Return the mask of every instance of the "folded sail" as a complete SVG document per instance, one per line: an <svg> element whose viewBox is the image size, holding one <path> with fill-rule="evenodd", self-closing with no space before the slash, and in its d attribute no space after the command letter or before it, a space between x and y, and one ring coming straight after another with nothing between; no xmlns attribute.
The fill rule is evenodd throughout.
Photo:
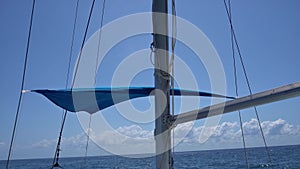
<svg viewBox="0 0 300 169"><path fill-rule="evenodd" d="M72 112L85 111L91 114L109 107L114 105L131 99L150 96L155 94L152 91L156 88L150 87L122 87L120 88L96 88L78 89L54 90L32 90L32 92L40 93L46 97L58 106L62 108ZM233 99L235 98L231 97L215 94L205 92L186 90L174 89L174 96L195 96L216 97Z"/></svg>

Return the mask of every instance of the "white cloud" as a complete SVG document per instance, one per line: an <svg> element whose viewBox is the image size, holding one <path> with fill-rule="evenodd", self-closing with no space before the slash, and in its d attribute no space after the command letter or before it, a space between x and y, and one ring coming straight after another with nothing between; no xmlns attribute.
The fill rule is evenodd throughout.
<svg viewBox="0 0 300 169"><path fill-rule="evenodd" d="M81 133L67 138L66 137L62 137L62 139L61 144L62 148L67 149L79 149L85 147L86 141L87 138L85 133ZM33 144L31 147L34 148L46 149L51 148L55 148L58 140L57 141L57 137L56 139L44 139L38 142Z"/></svg>
<svg viewBox="0 0 300 169"><path fill-rule="evenodd" d="M240 124L237 122L224 122L215 127L208 127L204 130L205 126L199 126L195 127L193 122L189 122L176 126L175 131L175 144L180 143L185 143L192 144L201 145L202 143L200 138L206 135L209 135L212 131L212 134L209 139L205 144L208 144L213 146L217 145L221 145L226 147L226 145L240 145L241 139L241 135ZM154 140L153 131L145 130L137 125L131 125L117 128L116 131L121 134L119 135L113 132L105 131L95 137L98 140L95 142L102 144L110 146L115 146L126 145L133 149L137 149L137 147L150 147L154 145ZM278 140L277 136L284 136L288 137L292 135L298 135L300 139L300 126L295 126L290 124L284 120L279 119L274 121L265 121L261 124L265 135L267 139L272 140ZM261 138L258 123L256 119L251 119L251 120L244 122L243 125L244 132L246 137L248 137L247 141L249 145L254 145L258 146L257 143L261 142Z"/></svg>
<svg viewBox="0 0 300 169"><path fill-rule="evenodd" d="M5 142L0 142L0 147L4 147L5 146Z"/></svg>
<svg viewBox="0 0 300 169"><path fill-rule="evenodd" d="M113 145L115 146L123 144L145 144L145 143L153 141L153 131L143 130L140 126L136 125L129 125L131 126L126 126L117 128L115 131L102 131L95 134L97 132L93 132L91 136L95 142L99 145Z"/></svg>
<svg viewBox="0 0 300 169"><path fill-rule="evenodd" d="M175 132L175 140L176 144L178 142L192 142L193 138L194 140L192 130L194 123L192 122L186 122L188 123L181 124L177 126L176 125Z"/></svg>
<svg viewBox="0 0 300 169"><path fill-rule="evenodd" d="M228 122L224 122L214 127L206 127L204 126L194 127L192 131L193 134L191 136L191 142L196 143L202 143L204 142L200 139L204 134L204 136L208 136L209 138L210 139L205 142L222 143L230 142L235 142L240 130L239 131L239 126L237 122L232 122L234 123ZM192 139L195 138L197 139ZM210 138L209 136L210 134Z"/></svg>
<svg viewBox="0 0 300 169"><path fill-rule="evenodd" d="M300 134L300 126L298 126L292 125L287 122L286 121L281 119L278 119L274 121L265 121L261 122L262 129L263 131L266 136L285 135L295 135ZM246 122L243 123L244 134L249 136L260 135L260 130L258 122L256 119L251 119L250 121Z"/></svg>
<svg viewBox="0 0 300 169"><path fill-rule="evenodd" d="M204 130L205 126L196 126L196 128L192 122L179 125L175 128L175 143L177 142L185 144L190 144L185 147L192 145L207 145L212 148L216 148L223 147L221 148L240 146L241 140L241 134L239 122L224 122L215 127L211 127ZM146 130L137 125L118 127L115 131L105 131L97 132L91 131L91 138L99 145L104 146L107 148L112 148L119 149L125 153L145 153L154 151L154 134L153 130ZM289 137L300 138L300 127L290 124L284 120L280 119L273 121L263 121L261 124L265 135L269 142L280 143L280 138L284 141L288 140ZM82 133L74 136L62 139L62 148L66 151L71 151L79 153L84 151L86 143L86 133ZM257 140L261 141L259 127L256 119L251 119L251 120L243 123L243 127L246 138L246 141L250 146L253 141L253 145L259 146ZM57 139L47 140L45 139L33 145L37 148L52 148L56 146ZM210 132L214 132L205 143L200 142L200 137ZM97 152L97 148L94 144L92 150ZM2 145L0 141L0 146Z"/></svg>
<svg viewBox="0 0 300 169"><path fill-rule="evenodd" d="M212 133L208 142L220 143L224 144L229 143L235 143L241 140L241 135L240 124L237 122L224 122L215 127L208 127L204 131L205 126L193 127L187 136L183 140L182 142L191 143L201 143L200 137L207 134ZM261 123L263 131L266 137L270 139L280 136L298 136L300 139L300 126L296 126L290 124L284 120L280 119L273 121L264 121ZM256 119L252 119L243 123L243 128L245 136L250 138L257 137L261 135L258 123ZM178 129L175 130L175 139L178 134L180 138L182 136L181 131L185 131L191 124L186 123L186 125L178 126Z"/></svg>
<svg viewBox="0 0 300 169"><path fill-rule="evenodd" d="M265 121L262 123L262 127L264 130L266 134L271 135L295 135L300 133L300 128L299 126L295 126L288 123L285 120L279 119L275 121Z"/></svg>
<svg viewBox="0 0 300 169"><path fill-rule="evenodd" d="M233 140L241 137L240 127L238 122L224 122L215 127L208 127L207 130L202 130L206 127L204 126L193 127L193 122L189 122L176 126L175 131L175 139L181 140L181 142L198 142L200 136L207 134L203 132L213 132L211 139L218 139L222 138L224 140ZM150 142L154 140L153 131L145 130L141 127L137 125L126 126L120 127L115 130L116 132L109 131L105 131L97 132L91 131L91 136L99 143L107 145L115 145L128 143L137 144L142 144L146 142ZM280 119L273 121L264 121L261 123L265 136L284 135L300 135L300 126L295 126L288 123L285 120ZM256 119L252 119L243 123L244 134L247 136L261 135L260 134L258 123ZM86 144L86 134L82 133L68 138L63 138L62 142L70 146L74 145L78 146L82 146ZM45 139L33 145L36 147L53 147L56 143L58 139L47 140ZM0 142L0 146L5 144L2 142Z"/></svg>
<svg viewBox="0 0 300 169"><path fill-rule="evenodd" d="M259 134L260 131L258 121L255 119L251 119L250 121L246 122L243 123L243 128L245 136L246 135L255 135Z"/></svg>
<svg viewBox="0 0 300 169"><path fill-rule="evenodd" d="M153 131L143 130L140 126L136 125L132 125L130 126L119 127L117 130L117 132L118 132L129 137L138 138L151 138L153 135Z"/></svg>
<svg viewBox="0 0 300 169"><path fill-rule="evenodd" d="M50 140L44 139L32 145L33 148L45 148L52 147L54 144L55 146L56 140L52 139L54 140Z"/></svg>

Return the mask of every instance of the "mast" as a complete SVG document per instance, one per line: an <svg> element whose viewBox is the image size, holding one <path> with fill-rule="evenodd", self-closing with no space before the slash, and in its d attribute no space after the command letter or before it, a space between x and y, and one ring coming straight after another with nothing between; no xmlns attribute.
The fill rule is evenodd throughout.
<svg viewBox="0 0 300 169"><path fill-rule="evenodd" d="M170 118L170 108L169 104L170 96L169 89L170 91L170 86L169 79L170 79L168 67L169 67L168 44L168 0L153 0L152 9L153 30L154 34L153 37L155 52L155 89L155 132L154 132L156 151L156 169L172 169L171 140L171 134L170 123L168 123Z"/></svg>

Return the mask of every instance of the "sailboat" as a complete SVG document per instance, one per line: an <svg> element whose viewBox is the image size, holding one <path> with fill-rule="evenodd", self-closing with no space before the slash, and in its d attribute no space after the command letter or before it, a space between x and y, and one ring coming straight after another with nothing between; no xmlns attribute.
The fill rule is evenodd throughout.
<svg viewBox="0 0 300 169"><path fill-rule="evenodd" d="M170 61L170 56L175 53L169 54L169 34L168 21L174 17L168 15L168 0L153 0L152 13L151 13L153 24L153 41L152 45L154 57L154 65L155 87L134 87L128 86L124 87L116 86L105 88L77 88L76 83L76 79L77 69L82 70L76 66L72 85L71 89L49 90L43 90L39 89L35 90L22 90L23 93L31 91L42 94L58 106L68 111L72 112L85 111L92 114L114 105L131 99L151 96L155 96L155 136L156 168L173 168L173 163L171 150L172 142L171 132L177 125L191 121L218 115L272 102L300 96L300 83L294 83L277 88L257 93L251 93L250 95L242 97L232 97L222 93L205 92L185 89L175 89L174 80L171 75L172 70L174 66ZM170 113L170 100L171 96L203 96L230 99L230 101L226 101L203 108L181 113L176 115ZM81 56L84 55L84 43L82 43L77 62L80 67ZM105 31L99 31L97 36L104 36ZM53 167L59 167L56 160ZM84 36L87 37L87 28ZM176 37L172 37L173 42ZM59 146L56 153L59 152ZM94 7L94 0L92 5ZM174 47L172 42L172 48Z"/></svg>

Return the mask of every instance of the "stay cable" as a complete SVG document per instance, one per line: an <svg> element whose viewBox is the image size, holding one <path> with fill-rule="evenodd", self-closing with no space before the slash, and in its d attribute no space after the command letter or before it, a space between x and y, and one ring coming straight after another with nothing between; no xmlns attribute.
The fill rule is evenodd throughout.
<svg viewBox="0 0 300 169"><path fill-rule="evenodd" d="M13 145L15 136L15 133L17 126L19 114L21 108L21 104L23 96L24 84L25 84L26 70L27 66L28 56L30 45L31 35L33 22L34 10L35 4L35 0L33 0L32 3L32 7L30 21L29 29L28 34L26 51L24 63L22 76L22 80L20 90L19 96L17 109L15 117L13 129L11 139L8 155L6 163L6 169L8 169Z"/></svg>

